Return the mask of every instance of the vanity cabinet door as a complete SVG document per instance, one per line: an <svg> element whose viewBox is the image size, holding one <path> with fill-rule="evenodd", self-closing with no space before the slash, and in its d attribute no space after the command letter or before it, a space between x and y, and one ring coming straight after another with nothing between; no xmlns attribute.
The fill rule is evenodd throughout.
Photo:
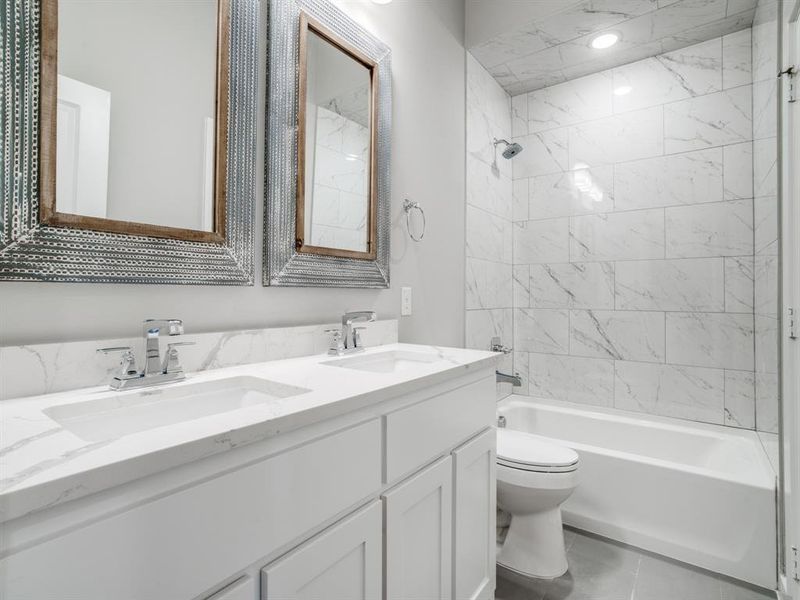
<svg viewBox="0 0 800 600"><path fill-rule="evenodd" d="M491 600L494 594L495 584L496 527L496 433L494 429L490 429L453 451L455 508L454 521L454 600Z"/></svg>
<svg viewBox="0 0 800 600"><path fill-rule="evenodd" d="M367 507L346 518L261 570L262 585L261 600L380 600L382 585L382 514L380 501L375 501Z"/></svg>
<svg viewBox="0 0 800 600"><path fill-rule="evenodd" d="M448 456L412 477L385 494L385 500L386 600L450 600L452 587L452 459Z"/></svg>
<svg viewBox="0 0 800 600"><path fill-rule="evenodd" d="M205 600L258 600L256 581L249 576L245 576L236 581Z"/></svg>

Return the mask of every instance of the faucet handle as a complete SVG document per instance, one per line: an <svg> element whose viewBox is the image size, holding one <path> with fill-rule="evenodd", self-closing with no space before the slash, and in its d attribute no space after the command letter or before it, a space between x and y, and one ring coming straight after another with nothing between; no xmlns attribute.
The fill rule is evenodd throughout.
<svg viewBox="0 0 800 600"><path fill-rule="evenodd" d="M126 377L136 375L138 374L135 357L132 347L128 346L123 347L114 347L100 348L95 352L105 354L122 353L120 365L121 366L120 373L121 375Z"/></svg>
<svg viewBox="0 0 800 600"><path fill-rule="evenodd" d="M491 351L496 352L501 352L506 355L511 353L513 349L509 347L502 344L500 337L493 337L491 340Z"/></svg>
<svg viewBox="0 0 800 600"><path fill-rule="evenodd" d="M342 354L345 348L344 343L342 337L342 331L339 329L327 329L324 333L331 335L331 344L328 353L331 355L337 355Z"/></svg>
<svg viewBox="0 0 800 600"><path fill-rule="evenodd" d="M195 342L176 342L167 344L167 350L164 357L162 365L162 373L174 373L183 371L182 366L180 365L177 347L182 346L188 346L195 345Z"/></svg>

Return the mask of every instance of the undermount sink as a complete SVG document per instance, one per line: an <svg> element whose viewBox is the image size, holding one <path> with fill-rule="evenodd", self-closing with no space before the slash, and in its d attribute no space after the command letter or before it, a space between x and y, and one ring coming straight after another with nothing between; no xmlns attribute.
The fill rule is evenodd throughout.
<svg viewBox="0 0 800 600"><path fill-rule="evenodd" d="M433 363L442 360L438 355L400 350L361 355L347 358L337 359L321 363L325 365L362 371L382 373L393 373L405 371L420 367L421 365Z"/></svg>
<svg viewBox="0 0 800 600"><path fill-rule="evenodd" d="M113 392L99 398L47 408L43 412L60 425L85 441L105 441L153 429L258 405L306 393L310 390L254 377L243 376L201 383L145 389L132 393Z"/></svg>

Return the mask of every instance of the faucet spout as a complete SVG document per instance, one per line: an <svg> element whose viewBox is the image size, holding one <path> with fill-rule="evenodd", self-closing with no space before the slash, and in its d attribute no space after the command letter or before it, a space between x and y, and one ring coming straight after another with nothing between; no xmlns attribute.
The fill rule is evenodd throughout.
<svg viewBox="0 0 800 600"><path fill-rule="evenodd" d="M145 363L144 376L162 373L162 362L160 354L159 341L159 337L166 335L171 336L182 335L184 331L182 320L177 319L148 319L143 322L143 333L145 340Z"/></svg>
<svg viewBox="0 0 800 600"><path fill-rule="evenodd" d="M345 349L356 350L360 345L358 338L357 332L353 327L353 323L360 322L374 322L377 318L375 311L354 311L345 313L342 317L342 335Z"/></svg>

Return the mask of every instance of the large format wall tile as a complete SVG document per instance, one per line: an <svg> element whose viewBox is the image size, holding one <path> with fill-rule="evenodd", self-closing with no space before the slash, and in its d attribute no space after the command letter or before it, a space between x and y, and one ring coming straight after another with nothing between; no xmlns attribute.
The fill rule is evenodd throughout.
<svg viewBox="0 0 800 600"><path fill-rule="evenodd" d="M572 310L570 314L570 355L579 356L650 362L665 362L665 340L664 313L658 312L630 311L610 311Z"/></svg>
<svg viewBox="0 0 800 600"><path fill-rule="evenodd" d="M513 175L514 179L525 178L546 174L562 172L568 170L568 135L566 129L556 129L528 135L514 140L522 145L524 151L514 158ZM505 159L499 158L499 160L508 163Z"/></svg>
<svg viewBox="0 0 800 600"><path fill-rule="evenodd" d="M517 351L562 354L567 354L569 349L569 314L567 310L534 309L514 309L514 347Z"/></svg>
<svg viewBox="0 0 800 600"><path fill-rule="evenodd" d="M607 212L614 211L614 168L609 165L587 169L581 169L564 173L558 173L530 178L528 216L533 219L538 219Z"/></svg>
<svg viewBox="0 0 800 600"><path fill-rule="evenodd" d="M512 274L513 278L513 306L516 308L526 308L531 306L531 268L536 268L529 265L514 265Z"/></svg>
<svg viewBox="0 0 800 600"><path fill-rule="evenodd" d="M754 142L754 164L753 168L754 184L754 197L777 196L777 141L775 138L759 139Z"/></svg>
<svg viewBox="0 0 800 600"><path fill-rule="evenodd" d="M601 406L612 406L614 399L614 361L608 360L546 354L530 354L529 379L529 392L531 396Z"/></svg>
<svg viewBox="0 0 800 600"><path fill-rule="evenodd" d="M504 309L470 310L466 311L466 347L472 349L489 350L491 346L491 339L499 336L504 344L508 345L513 338L513 321L512 308Z"/></svg>
<svg viewBox="0 0 800 600"><path fill-rule="evenodd" d="M745 29L738 32L724 36L722 40L723 66L722 78L724 90L752 83L752 40L751 29Z"/></svg>
<svg viewBox="0 0 800 600"><path fill-rule="evenodd" d="M512 206L511 202L512 182L510 178L494 172L488 165L473 157L467 156L466 196L467 204L477 207L508 220L512 218Z"/></svg>
<svg viewBox="0 0 800 600"><path fill-rule="evenodd" d="M749 85L733 89L669 104L664 107L664 147L667 154L748 141L752 138L752 92Z"/></svg>
<svg viewBox="0 0 800 600"><path fill-rule="evenodd" d="M664 214L662 210L657 209L574 217L570 219L570 255L573 260L615 260L664 258Z"/></svg>
<svg viewBox="0 0 800 600"><path fill-rule="evenodd" d="M466 208L466 250L467 256L482 259L510 264L512 260L512 247L513 235L511 222L468 204Z"/></svg>
<svg viewBox="0 0 800 600"><path fill-rule="evenodd" d="M511 307L513 302L512 297L512 265L476 259L468 257L466 261L466 309L480 309L503 308Z"/></svg>
<svg viewBox="0 0 800 600"><path fill-rule="evenodd" d="M554 262L567 262L569 258L569 222L567 218L538 221L532 221L515 223L513 228L514 234L514 248L513 252L515 264L532 264Z"/></svg>
<svg viewBox="0 0 800 600"><path fill-rule="evenodd" d="M615 209L624 210L673 206L721 201L723 197L723 152L721 148L705 150L620 164L615 167L614 186Z"/></svg>
<svg viewBox="0 0 800 600"><path fill-rule="evenodd" d="M616 408L706 422L722 424L724 415L724 370L716 369L617 361L615 365L615 395L614 404Z"/></svg>
<svg viewBox="0 0 800 600"><path fill-rule="evenodd" d="M753 313L754 307L754 261L752 256L746 257L733 257L725 258L725 312Z"/></svg>
<svg viewBox="0 0 800 600"><path fill-rule="evenodd" d="M706 42L613 69L614 89L629 86L630 90L627 94L614 96L614 112L619 113L658 105L712 93L722 90L722 40L718 38Z"/></svg>
<svg viewBox="0 0 800 600"><path fill-rule="evenodd" d="M725 271L723 258L641 261L628 261L616 263L615 283L616 308L624 310L701 311L723 312L725 308Z"/></svg>
<svg viewBox="0 0 800 600"><path fill-rule="evenodd" d="M754 315L730 313L666 313L666 346L668 363L739 370L752 370L754 362Z"/></svg>
<svg viewBox="0 0 800 600"><path fill-rule="evenodd" d="M666 209L666 256L672 258L706 257L715 256L741 256L753 253L753 204L751 200L733 201Z"/></svg>
<svg viewBox="0 0 800 600"><path fill-rule="evenodd" d="M778 399L778 380L777 375L766 373L756 373L756 425L758 430L773 433L778 433L779 427L779 413L780 411Z"/></svg>
<svg viewBox="0 0 800 600"><path fill-rule="evenodd" d="M606 262L590 262L588 263L571 263L532 265L530 269L530 305L535 308L571 308L594 309L614 309L614 263Z"/></svg>
<svg viewBox="0 0 800 600"><path fill-rule="evenodd" d="M753 145L751 141L738 144L725 146L723 150L724 176L724 200L753 198Z"/></svg>
<svg viewBox="0 0 800 600"><path fill-rule="evenodd" d="M756 409L755 402L755 374L751 371L725 371L725 423L732 426L749 429L755 428Z"/></svg>
<svg viewBox="0 0 800 600"><path fill-rule="evenodd" d="M528 128L530 133L551 129L612 115L612 75L606 72L588 76L528 93Z"/></svg>
<svg viewBox="0 0 800 600"><path fill-rule="evenodd" d="M569 128L569 164L572 169L578 168L582 165L592 167L600 165L634 160L661 155L664 149L663 109L659 106L575 125Z"/></svg>

